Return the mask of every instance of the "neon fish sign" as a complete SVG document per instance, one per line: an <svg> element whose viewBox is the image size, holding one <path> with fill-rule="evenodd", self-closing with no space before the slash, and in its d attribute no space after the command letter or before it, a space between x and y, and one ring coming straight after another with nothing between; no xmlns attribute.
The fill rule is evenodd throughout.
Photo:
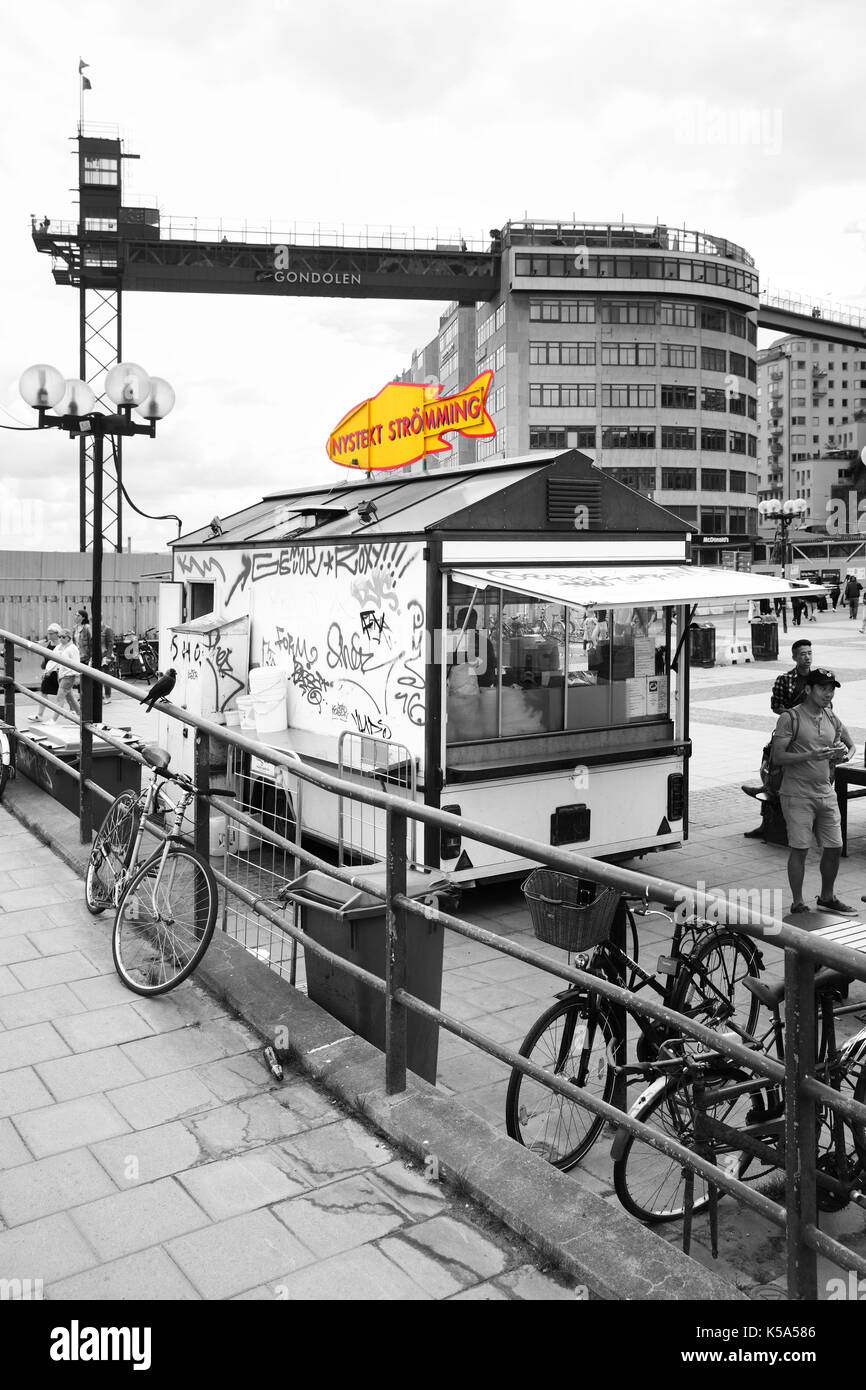
<svg viewBox="0 0 866 1390"><path fill-rule="evenodd" d="M481 373L464 389L450 396L442 396L443 385L428 386L421 383L389 383L374 397L358 405L343 418L328 438L327 450L330 460L342 466L370 469L391 469L405 466L432 453L452 449L443 436L452 430L469 438L490 438L496 434L496 427L485 409L493 372L488 370Z"/></svg>

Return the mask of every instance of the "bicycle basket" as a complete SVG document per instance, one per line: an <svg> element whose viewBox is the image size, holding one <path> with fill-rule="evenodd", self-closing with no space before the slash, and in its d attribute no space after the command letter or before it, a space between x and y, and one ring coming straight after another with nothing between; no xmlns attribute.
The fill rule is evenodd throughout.
<svg viewBox="0 0 866 1390"><path fill-rule="evenodd" d="M521 886L529 908L535 934L539 940L568 951L583 951L601 943L609 937L620 894L617 889L606 889L591 880L575 878L550 869L540 868L533 871Z"/></svg>

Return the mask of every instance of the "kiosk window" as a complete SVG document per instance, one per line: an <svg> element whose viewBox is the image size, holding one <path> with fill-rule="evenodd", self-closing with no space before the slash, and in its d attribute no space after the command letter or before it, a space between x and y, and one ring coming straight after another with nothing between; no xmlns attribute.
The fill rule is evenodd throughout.
<svg viewBox="0 0 866 1390"><path fill-rule="evenodd" d="M604 610L562 605L545 599L492 588L480 591L450 581L448 590L446 660L446 742L453 744L619 726L639 720L668 719L670 639L665 610L652 605Z"/></svg>

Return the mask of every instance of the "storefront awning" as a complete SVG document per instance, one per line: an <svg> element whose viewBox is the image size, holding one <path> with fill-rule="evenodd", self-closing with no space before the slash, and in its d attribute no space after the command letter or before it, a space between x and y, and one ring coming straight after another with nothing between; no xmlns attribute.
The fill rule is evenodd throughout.
<svg viewBox="0 0 866 1390"><path fill-rule="evenodd" d="M672 565L668 566L609 566L553 568L521 567L475 567L453 571L453 579L474 588L498 587L557 603L608 608L653 605L713 605L760 598L776 598L825 593L824 586L765 575L729 571L720 567Z"/></svg>

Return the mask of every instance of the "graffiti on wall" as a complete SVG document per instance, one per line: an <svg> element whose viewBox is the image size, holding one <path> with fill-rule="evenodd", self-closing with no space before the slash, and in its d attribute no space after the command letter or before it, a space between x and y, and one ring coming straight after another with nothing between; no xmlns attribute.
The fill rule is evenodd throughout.
<svg viewBox="0 0 866 1390"><path fill-rule="evenodd" d="M181 688L189 691L189 685L198 681L213 682L213 695L203 693L200 708L224 712L231 700L246 689L246 678L235 669L238 664L237 635L230 637L217 627L209 631L200 633L172 633L170 643L171 664L178 673Z"/></svg>
<svg viewBox="0 0 866 1390"><path fill-rule="evenodd" d="M420 758L423 752L422 729L425 721L424 602L426 569L420 544L401 542L292 546L237 556L238 572L229 582L236 594L248 588L252 618L252 659L287 668L290 726L337 735L345 729L375 737L406 742Z"/></svg>

